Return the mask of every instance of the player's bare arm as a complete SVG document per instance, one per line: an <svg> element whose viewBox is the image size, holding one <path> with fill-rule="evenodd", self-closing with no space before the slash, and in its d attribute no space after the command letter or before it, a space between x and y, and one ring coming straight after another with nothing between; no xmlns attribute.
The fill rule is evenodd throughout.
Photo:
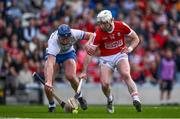
<svg viewBox="0 0 180 119"><path fill-rule="evenodd" d="M88 64L90 63L91 59L92 59L90 55L87 54L85 58L85 60L83 64L83 69L80 75L79 74L79 78L87 79L87 73L86 75ZM91 45L94 38L94 34L89 32L86 32L85 35L85 39L88 39L87 43L85 45L85 50L90 43Z"/></svg>
<svg viewBox="0 0 180 119"><path fill-rule="evenodd" d="M88 43L92 41L94 37L93 33L89 32L85 32L84 40L85 39L89 41L86 43L87 45L87 43L90 44Z"/></svg>
<svg viewBox="0 0 180 119"><path fill-rule="evenodd" d="M122 51L122 53L130 53L131 52L136 48L140 41L138 37L138 36L135 31L131 29L131 33L127 36L131 39L131 42L129 46L124 48Z"/></svg>
<svg viewBox="0 0 180 119"><path fill-rule="evenodd" d="M46 71L45 74L46 72L45 77L46 82L45 85L45 89L49 91L52 91L53 89L52 83L53 81L54 68L56 59L57 58L52 55L49 55L47 60L46 63L45 67Z"/></svg>
<svg viewBox="0 0 180 119"><path fill-rule="evenodd" d="M85 49L88 54L89 55L91 55L89 56L95 55L96 51L98 46L94 45L93 46L93 42L95 35L96 34L91 34L91 36L90 36L88 41L85 45Z"/></svg>
<svg viewBox="0 0 180 119"><path fill-rule="evenodd" d="M87 48L89 44L93 41L94 37L94 34L90 32L84 32L84 38L82 39L88 40L86 44L85 43L85 48L87 52L88 52Z"/></svg>
<svg viewBox="0 0 180 119"><path fill-rule="evenodd" d="M90 62L92 58L93 57L87 54L84 61L83 65L83 69L80 75L79 74L79 78L87 79L87 71L88 65Z"/></svg>
<svg viewBox="0 0 180 119"><path fill-rule="evenodd" d="M138 37L138 36L134 30L132 30L129 36L131 39L131 43L128 48L130 48L130 51L132 47L132 50L136 48L140 41Z"/></svg>

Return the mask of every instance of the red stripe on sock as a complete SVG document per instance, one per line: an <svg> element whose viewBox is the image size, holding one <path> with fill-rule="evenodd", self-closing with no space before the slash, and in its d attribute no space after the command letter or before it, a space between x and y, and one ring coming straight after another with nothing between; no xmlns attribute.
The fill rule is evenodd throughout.
<svg viewBox="0 0 180 119"><path fill-rule="evenodd" d="M138 92L135 92L131 94L131 96L135 96L138 95Z"/></svg>

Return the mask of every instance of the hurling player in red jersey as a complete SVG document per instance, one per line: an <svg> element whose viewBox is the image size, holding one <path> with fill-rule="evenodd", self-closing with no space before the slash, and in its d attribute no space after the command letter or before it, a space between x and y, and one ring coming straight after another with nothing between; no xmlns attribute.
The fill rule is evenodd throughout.
<svg viewBox="0 0 180 119"><path fill-rule="evenodd" d="M103 10L97 15L97 19L98 27L95 32L94 35L94 39L86 44L85 48L87 52L90 56L87 56L84 63L84 68L81 74L80 73L80 78L86 78L86 72L89 61L90 63L91 56L95 54L98 48L100 52L99 56L100 64L100 77L102 86L102 90L104 94L107 98L107 111L110 113L114 113L113 98L113 96L110 89L110 81L112 78L113 72L115 68L116 68L119 73L126 84L133 101L133 104L138 112L141 112L141 105L140 100L138 95L138 91L136 85L132 79L130 73L130 67L127 54L133 51L137 46L140 41L137 35L128 25L121 21L115 21L112 16L111 12L107 10ZM125 36L128 36L131 40L130 46L126 46L125 41Z"/></svg>

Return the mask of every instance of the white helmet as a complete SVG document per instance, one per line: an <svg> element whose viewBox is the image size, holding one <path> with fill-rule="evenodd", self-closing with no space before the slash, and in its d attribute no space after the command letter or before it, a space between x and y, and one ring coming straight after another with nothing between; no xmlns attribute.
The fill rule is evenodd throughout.
<svg viewBox="0 0 180 119"><path fill-rule="evenodd" d="M107 10L104 10L100 12L97 16L97 22L110 22L112 18L112 14L111 11Z"/></svg>

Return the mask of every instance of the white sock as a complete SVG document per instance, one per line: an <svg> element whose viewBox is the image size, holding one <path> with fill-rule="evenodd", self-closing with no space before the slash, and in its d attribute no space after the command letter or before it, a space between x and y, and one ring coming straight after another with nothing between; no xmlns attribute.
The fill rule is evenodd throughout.
<svg viewBox="0 0 180 119"><path fill-rule="evenodd" d="M49 103L49 108L52 107L56 107L56 105L54 101Z"/></svg>
<svg viewBox="0 0 180 119"><path fill-rule="evenodd" d="M113 96L111 95L110 95L106 98L108 98L108 100L112 101L113 100Z"/></svg>
<svg viewBox="0 0 180 119"><path fill-rule="evenodd" d="M136 96L131 97L134 99L132 100L136 100L140 102L139 96L136 95Z"/></svg>
<svg viewBox="0 0 180 119"><path fill-rule="evenodd" d="M79 98L83 97L82 96L82 92L81 91L78 97Z"/></svg>
<svg viewBox="0 0 180 119"><path fill-rule="evenodd" d="M139 93L132 93L131 96L133 100L136 100L140 102L140 100L138 94Z"/></svg>

